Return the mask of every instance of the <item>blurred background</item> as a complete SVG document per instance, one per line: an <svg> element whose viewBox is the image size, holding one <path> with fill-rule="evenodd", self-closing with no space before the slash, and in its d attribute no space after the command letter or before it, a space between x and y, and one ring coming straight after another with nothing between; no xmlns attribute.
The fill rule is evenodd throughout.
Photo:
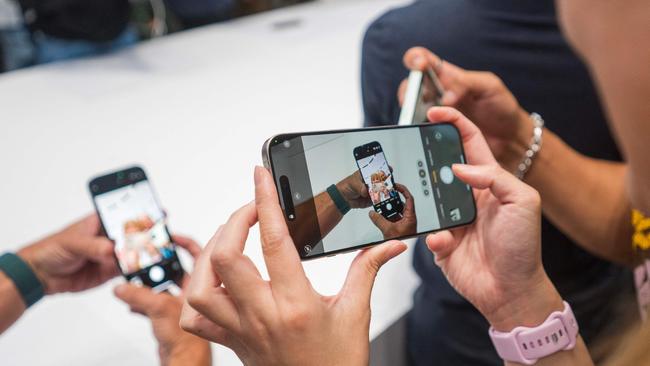
<svg viewBox="0 0 650 366"><path fill-rule="evenodd" d="M0 0L0 73L38 64L106 53L153 38L197 27L306 2L314 0Z"/></svg>

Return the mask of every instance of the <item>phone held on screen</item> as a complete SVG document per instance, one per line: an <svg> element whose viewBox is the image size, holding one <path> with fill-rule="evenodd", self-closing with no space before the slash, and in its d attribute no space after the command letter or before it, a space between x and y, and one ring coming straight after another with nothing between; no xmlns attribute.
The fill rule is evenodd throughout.
<svg viewBox="0 0 650 366"><path fill-rule="evenodd" d="M407 82L407 86L398 123L398 125L407 125L424 123L428 122L427 115L427 111L434 106L441 106L444 94L444 90L434 70L430 68L425 71L411 71Z"/></svg>
<svg viewBox="0 0 650 366"><path fill-rule="evenodd" d="M274 136L265 142L262 153L264 164L272 173L276 184L278 196L292 239L302 259L307 260L359 249L393 239L402 239L470 224L475 220L476 210L472 189L456 178L451 169L452 164L466 162L459 132L452 124L444 123L285 134Z"/></svg>
<svg viewBox="0 0 650 366"><path fill-rule="evenodd" d="M173 290L180 282L184 272L166 224L166 215L159 203L143 169L135 166L94 178L89 182L88 186L105 234L114 242L114 253L123 276L131 282L152 287L155 291Z"/></svg>

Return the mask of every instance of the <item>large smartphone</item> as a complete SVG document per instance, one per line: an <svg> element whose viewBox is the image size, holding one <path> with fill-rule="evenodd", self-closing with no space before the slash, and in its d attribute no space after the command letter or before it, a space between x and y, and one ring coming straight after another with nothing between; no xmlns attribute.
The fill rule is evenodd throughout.
<svg viewBox="0 0 650 366"><path fill-rule="evenodd" d="M271 170L276 184L278 196L291 236L302 259L311 259L349 251L380 243L390 239L401 239L469 224L475 220L476 211L472 188L455 178L451 168L452 164L466 162L459 132L452 124L442 123L316 132L283 134L275 136L266 141L263 148L263 160L266 167Z"/></svg>
<svg viewBox="0 0 650 366"><path fill-rule="evenodd" d="M430 68L423 72L415 70L410 72L403 103L398 122L398 125L405 125L425 123L428 122L427 116L427 112L430 107L442 105L442 99L444 95L444 90L434 70Z"/></svg>
<svg viewBox="0 0 650 366"><path fill-rule="evenodd" d="M144 170L140 167L134 166L91 179L88 186L105 234L114 242L114 253L123 276L131 282L148 286L159 292L181 283L184 272L176 252L176 249L166 224L166 215L159 203Z"/></svg>

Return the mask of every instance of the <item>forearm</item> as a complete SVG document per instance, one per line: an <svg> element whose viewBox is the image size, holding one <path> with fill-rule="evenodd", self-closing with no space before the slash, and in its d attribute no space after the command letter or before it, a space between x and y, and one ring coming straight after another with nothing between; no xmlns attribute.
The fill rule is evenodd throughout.
<svg viewBox="0 0 650 366"><path fill-rule="evenodd" d="M210 343L206 341L193 336L194 339L187 344L183 344L183 346L167 355L161 349L160 356L162 366L183 366L187 365L198 366L208 366L212 365L212 359Z"/></svg>
<svg viewBox="0 0 650 366"><path fill-rule="evenodd" d="M545 129L543 145L526 177L526 182L538 190L542 198L544 215L557 227L588 251L609 260L629 265L634 263L635 254L630 243L632 228L630 221L630 203L625 185L626 166L624 164L592 159L578 153L566 144L556 135Z"/></svg>
<svg viewBox="0 0 650 366"><path fill-rule="evenodd" d="M22 316L26 309L25 304L13 282L1 271L0 272L0 335L6 330L17 320Z"/></svg>

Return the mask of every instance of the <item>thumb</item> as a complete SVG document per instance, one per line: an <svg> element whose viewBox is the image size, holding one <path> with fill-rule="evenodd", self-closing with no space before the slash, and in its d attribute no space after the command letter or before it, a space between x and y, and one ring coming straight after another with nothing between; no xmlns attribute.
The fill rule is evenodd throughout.
<svg viewBox="0 0 650 366"><path fill-rule="evenodd" d="M344 286L344 292L350 296L354 296L361 301L356 301L353 303L361 303L364 307L369 306L370 297L376 276L380 268L390 260L405 251L408 247L403 242L397 241L390 241L365 250L358 254L352 263L347 276Z"/></svg>
<svg viewBox="0 0 650 366"><path fill-rule="evenodd" d="M149 308L150 310L157 301L157 295L149 288L141 287L130 284L120 284L114 288L114 292L115 296L127 304L131 309L131 311L141 314L146 315Z"/></svg>
<svg viewBox="0 0 650 366"><path fill-rule="evenodd" d="M370 212L369 210L369 217L370 219L373 223L382 233L386 232L391 224L391 222L386 219L380 214L379 214L375 211L371 210Z"/></svg>
<svg viewBox="0 0 650 366"><path fill-rule="evenodd" d="M477 189L490 189L491 193L503 204L514 203L521 203L531 199L538 198L539 194L531 187L522 182L513 175L509 173L497 165L475 165L455 164L451 167L455 175L464 182Z"/></svg>
<svg viewBox="0 0 650 366"><path fill-rule="evenodd" d="M71 253L74 255L90 260L94 262L105 263L114 261L114 257L113 253L114 245L112 241L105 237L73 237L69 239L64 239L61 245Z"/></svg>

